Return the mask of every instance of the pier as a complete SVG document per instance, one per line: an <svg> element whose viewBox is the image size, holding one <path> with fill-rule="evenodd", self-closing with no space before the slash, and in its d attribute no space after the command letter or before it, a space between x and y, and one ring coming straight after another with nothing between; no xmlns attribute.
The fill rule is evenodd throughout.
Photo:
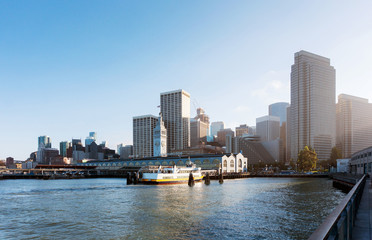
<svg viewBox="0 0 372 240"><path fill-rule="evenodd" d="M372 239L371 231L372 223L372 213L370 201L372 198L371 182L365 175L359 179L347 195L310 237L309 240L333 239L357 240L362 239ZM343 178L344 183L349 183L354 180L348 178ZM340 178L335 180L340 182Z"/></svg>

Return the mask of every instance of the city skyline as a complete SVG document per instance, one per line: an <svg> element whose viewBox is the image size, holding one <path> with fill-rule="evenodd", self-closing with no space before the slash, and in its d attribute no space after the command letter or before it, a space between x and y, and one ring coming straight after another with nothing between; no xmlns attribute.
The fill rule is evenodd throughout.
<svg viewBox="0 0 372 240"><path fill-rule="evenodd" d="M76 6L72 4L26 3L3 2L0 12L4 17L0 22L4 29L0 46L0 79L2 90L0 98L0 160L10 156L17 160L27 158L30 153L37 150L37 136L49 135L53 146L58 146L60 141L69 141L73 138L85 139L87 132L96 131L100 141L107 140L113 150L118 143L132 144L132 117L147 113L158 115L159 93L182 88L191 94L191 114L198 107L204 108L210 117L211 122L223 121L226 128L234 128L242 124L255 125L255 119L266 114L268 105L277 102L289 102L290 67L293 62L293 53L304 50L329 58L336 70L336 97L342 93L372 100L370 94L372 74L368 68L372 50L369 43L372 39L371 23L372 17L368 15L371 3L350 3L320 2L293 6L289 3L254 4L242 2L231 4L216 1L213 5L206 2L199 3L161 4L150 3L146 5L117 3L103 6L98 2ZM301 15L305 14L301 25L289 25ZM98 11L100 17L106 17L107 22L101 23L94 19ZM80 13L85 7L87 12L76 16L68 11L73 9ZM283 10L288 10L293 14L283 15ZM234 97L225 97L227 92L232 92ZM152 12L152 17L145 14ZM307 12L300 12L306 8Z"/></svg>

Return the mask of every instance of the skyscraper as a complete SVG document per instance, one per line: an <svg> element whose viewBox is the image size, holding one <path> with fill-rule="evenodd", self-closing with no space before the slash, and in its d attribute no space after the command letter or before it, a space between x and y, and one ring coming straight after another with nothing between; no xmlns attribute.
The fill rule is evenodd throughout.
<svg viewBox="0 0 372 240"><path fill-rule="evenodd" d="M223 129L224 129L224 122L220 121L216 122L212 122L211 125L211 130L210 132L211 136L217 136L217 132Z"/></svg>
<svg viewBox="0 0 372 240"><path fill-rule="evenodd" d="M165 127L167 130L167 151L169 152L173 150L180 150L188 148L190 145L190 94L185 91L181 89L173 91L161 93L160 99L161 107L161 114L162 112Z"/></svg>
<svg viewBox="0 0 372 240"><path fill-rule="evenodd" d="M341 150L343 157L348 158L354 153L366 148L372 145L372 104L368 102L368 99L361 98L344 94L338 95L338 101L336 110L337 118L337 131L336 146Z"/></svg>
<svg viewBox="0 0 372 240"><path fill-rule="evenodd" d="M51 148L51 141L49 136L39 136L38 139L38 149L45 148Z"/></svg>
<svg viewBox="0 0 372 240"><path fill-rule="evenodd" d="M257 118L256 121L256 134L261 137L261 141L272 141L278 139L280 135L280 118L275 116L262 116L264 117Z"/></svg>
<svg viewBox="0 0 372 240"><path fill-rule="evenodd" d="M85 146L89 146L91 143L96 141L96 136L97 136L96 132L89 132L89 136L85 139Z"/></svg>
<svg viewBox="0 0 372 240"><path fill-rule="evenodd" d="M152 157L153 155L153 131L156 125L158 119L156 116L152 115L143 115L145 116L141 116L133 117L133 154L135 158L148 157Z"/></svg>
<svg viewBox="0 0 372 240"><path fill-rule="evenodd" d="M280 151L282 155L280 159L284 160L288 158L286 157L287 151L287 108L289 107L289 103L285 102L280 102L269 105L269 115L272 116L276 116L280 118L280 137L282 150L281 148Z"/></svg>
<svg viewBox="0 0 372 240"><path fill-rule="evenodd" d="M306 145L313 147L317 153L319 160L327 160L331 154L331 149L335 144L335 71L334 67L330 65L330 59L311 53L305 51L295 52L295 62L291 68L291 100L290 113L291 117L290 122L291 126L291 157L295 159L299 151Z"/></svg>
<svg viewBox="0 0 372 240"><path fill-rule="evenodd" d="M285 102L280 102L276 103L269 105L269 115L272 116L276 116L280 118L280 124L282 127L282 123L287 121L287 115L286 110L289 105L289 103Z"/></svg>
<svg viewBox="0 0 372 240"><path fill-rule="evenodd" d="M67 150L69 147L69 142L67 141L63 141L61 142L60 143L60 155L63 157L67 157Z"/></svg>
<svg viewBox="0 0 372 240"><path fill-rule="evenodd" d="M191 147L193 147L197 146L202 142L207 142L207 137L209 134L209 119L208 114L207 116L202 108L198 108L196 117L192 119L190 119L190 141Z"/></svg>

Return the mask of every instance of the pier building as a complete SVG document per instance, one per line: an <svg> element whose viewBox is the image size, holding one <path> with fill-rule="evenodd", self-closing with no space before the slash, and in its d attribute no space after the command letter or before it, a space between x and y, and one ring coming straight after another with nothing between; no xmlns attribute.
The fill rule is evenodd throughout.
<svg viewBox="0 0 372 240"><path fill-rule="evenodd" d="M189 156L185 155L181 156L153 157L138 159L113 159L105 161L100 161L94 160L76 164L79 166L95 166L97 170L118 170L122 168L129 167L138 167L156 165L170 166L174 165L181 166L185 166L189 160L197 166L203 169L219 169L221 166L223 172L246 172L248 167L248 159L240 153L238 154L231 154L225 155L221 154L211 155L213 154L197 155L193 155Z"/></svg>
<svg viewBox="0 0 372 240"><path fill-rule="evenodd" d="M350 161L350 165L351 173L356 174L367 174L371 175L372 173L372 146L369 147L364 149L353 154Z"/></svg>

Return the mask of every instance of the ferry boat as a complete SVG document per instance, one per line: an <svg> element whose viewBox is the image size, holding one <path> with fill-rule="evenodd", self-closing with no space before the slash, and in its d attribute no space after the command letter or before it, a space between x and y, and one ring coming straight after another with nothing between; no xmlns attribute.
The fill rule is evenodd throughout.
<svg viewBox="0 0 372 240"><path fill-rule="evenodd" d="M138 176L139 183L148 184L181 184L188 183L191 172L195 182L201 182L203 178L201 172L201 168L197 168L195 164L192 165L178 168L176 165L172 166L146 166L141 168L138 172Z"/></svg>

